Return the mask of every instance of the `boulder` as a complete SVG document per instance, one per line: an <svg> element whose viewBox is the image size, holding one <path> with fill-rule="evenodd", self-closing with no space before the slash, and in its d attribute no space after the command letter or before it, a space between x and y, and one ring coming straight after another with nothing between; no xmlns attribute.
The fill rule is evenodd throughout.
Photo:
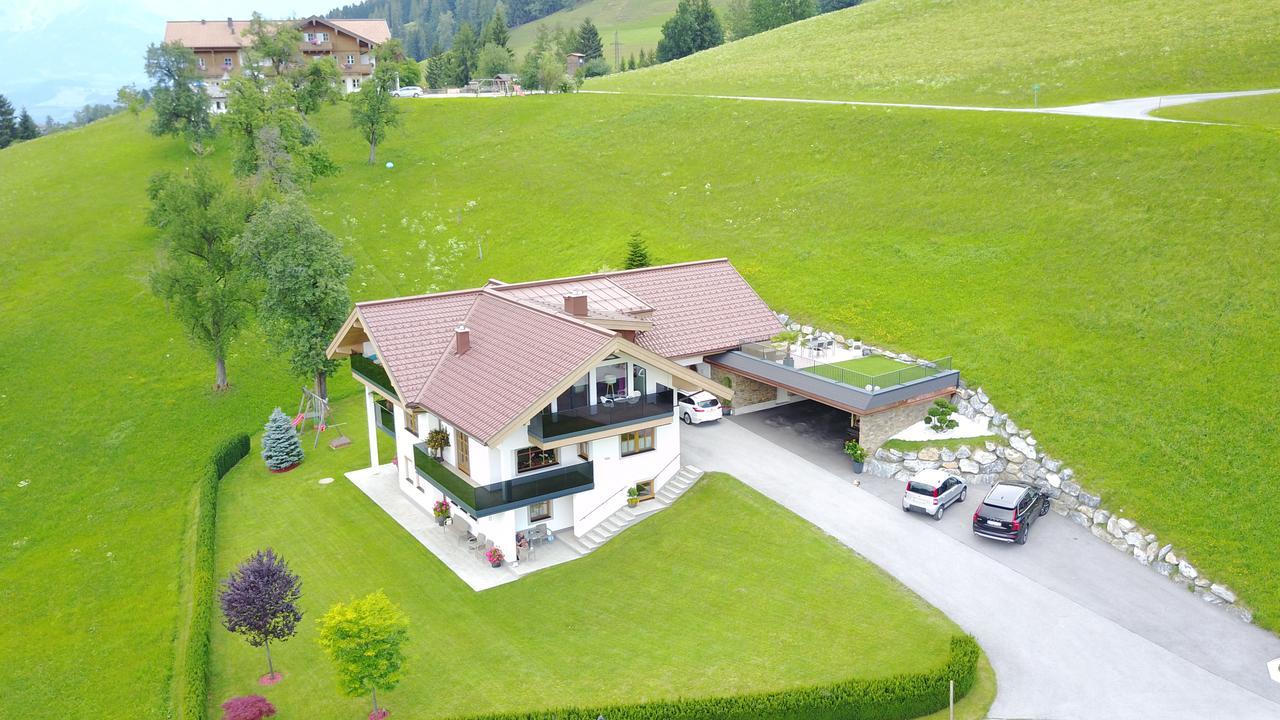
<svg viewBox="0 0 1280 720"><path fill-rule="evenodd" d="M1009 434L1016 434L1019 430L1018 425L1011 419L1007 419L1005 423L1005 428Z"/></svg>
<svg viewBox="0 0 1280 720"><path fill-rule="evenodd" d="M1061 487L1064 492L1074 497L1078 495L1080 491L1080 487L1077 483L1071 482L1064 482Z"/></svg>
<svg viewBox="0 0 1280 720"><path fill-rule="evenodd" d="M1045 456L1042 460L1042 462L1048 471L1057 473L1061 468L1062 464L1061 461Z"/></svg>
<svg viewBox="0 0 1280 720"><path fill-rule="evenodd" d="M1206 590L1212 585L1211 581L1201 575L1194 580L1194 584L1197 588L1206 589Z"/></svg>
<svg viewBox="0 0 1280 720"><path fill-rule="evenodd" d="M1106 524L1106 528L1109 534L1116 537L1120 537L1124 534L1119 525L1118 519L1113 516L1107 519Z"/></svg>
<svg viewBox="0 0 1280 720"><path fill-rule="evenodd" d="M1158 560L1152 563L1152 566L1155 571L1166 577L1167 577L1172 573L1174 565Z"/></svg>
<svg viewBox="0 0 1280 720"><path fill-rule="evenodd" d="M954 451L949 448L942 448L940 452L940 459L944 462L951 462L956 460L956 455Z"/></svg>
<svg viewBox="0 0 1280 720"><path fill-rule="evenodd" d="M917 459L923 461L936 461L940 459L941 453L939 449L935 447L926 447L918 451L917 455Z"/></svg>
<svg viewBox="0 0 1280 720"><path fill-rule="evenodd" d="M1046 474L1045 478L1044 478L1048 485L1052 487L1061 487L1062 484L1061 479L1056 473L1051 472Z"/></svg>
<svg viewBox="0 0 1280 720"><path fill-rule="evenodd" d="M905 451L903 454L903 458L906 460L917 460L917 453L913 451Z"/></svg>
<svg viewBox="0 0 1280 720"><path fill-rule="evenodd" d="M1127 554L1131 552L1131 547L1121 538L1116 538L1111 541L1111 545L1116 549Z"/></svg>
<svg viewBox="0 0 1280 720"><path fill-rule="evenodd" d="M994 452L998 446L992 441L984 441L984 446L987 452Z"/></svg>
<svg viewBox="0 0 1280 720"><path fill-rule="evenodd" d="M1129 545L1142 548L1143 553L1145 554L1145 550L1146 544L1143 536L1135 532L1130 532L1125 534L1124 538Z"/></svg>
<svg viewBox="0 0 1280 720"><path fill-rule="evenodd" d="M1025 461L1025 456L1016 450L1009 448L1004 448L1004 457L1010 464L1019 465Z"/></svg>
<svg viewBox="0 0 1280 720"><path fill-rule="evenodd" d="M1032 459L1036 458L1037 453L1032 444L1028 442L1024 439L1016 435L1012 435L1009 439L1010 447L1025 456Z"/></svg>
<svg viewBox="0 0 1280 720"><path fill-rule="evenodd" d="M995 426L1002 426L1008 421L1008 417L1006 413L998 412L993 416L990 422L990 425Z"/></svg>
<svg viewBox="0 0 1280 720"><path fill-rule="evenodd" d="M1119 529L1124 533L1132 532L1136 527L1136 523L1133 521L1126 518L1118 518L1117 522Z"/></svg>
<svg viewBox="0 0 1280 720"><path fill-rule="evenodd" d="M1184 577L1194 580L1199 576L1198 571L1189 563L1183 558L1178 564L1179 573Z"/></svg>
<svg viewBox="0 0 1280 720"><path fill-rule="evenodd" d="M964 459L972 457L972 450L966 445L961 445L955 452L955 457L958 459Z"/></svg>
<svg viewBox="0 0 1280 720"><path fill-rule="evenodd" d="M1163 559L1167 562L1174 565L1178 565L1180 561L1178 557L1174 552L1171 551L1163 555Z"/></svg>
<svg viewBox="0 0 1280 720"><path fill-rule="evenodd" d="M892 457L896 460L900 460L904 458L904 455L902 451L896 449L892 449L888 451Z"/></svg>
<svg viewBox="0 0 1280 720"><path fill-rule="evenodd" d="M1059 473L1064 480L1070 480L1074 478L1074 469L1067 467L1062 469Z"/></svg>
<svg viewBox="0 0 1280 720"><path fill-rule="evenodd" d="M1087 517L1092 521L1092 518L1094 514L1094 508L1082 504L1077 506L1077 510Z"/></svg>
<svg viewBox="0 0 1280 720"><path fill-rule="evenodd" d="M1144 554L1146 561L1144 564L1149 564L1155 561L1158 556L1158 550L1159 548L1157 543L1149 543Z"/></svg>
<svg viewBox="0 0 1280 720"><path fill-rule="evenodd" d="M1235 617L1246 623L1251 623L1253 618L1252 611L1247 608L1233 604L1225 607L1226 611Z"/></svg>
<svg viewBox="0 0 1280 720"><path fill-rule="evenodd" d="M1077 496L1082 505L1086 505L1090 507L1097 508L1100 504L1100 495L1091 494L1081 489Z"/></svg>
<svg viewBox="0 0 1280 720"><path fill-rule="evenodd" d="M1141 564L1145 566L1149 564L1145 554L1141 548L1134 547L1132 552L1135 560L1136 560Z"/></svg>
<svg viewBox="0 0 1280 720"><path fill-rule="evenodd" d="M1235 593L1225 586L1217 583L1210 584L1210 592L1228 603L1236 603L1237 597Z"/></svg>
<svg viewBox="0 0 1280 720"><path fill-rule="evenodd" d="M891 478L903 468L900 464L891 462L886 462L878 457L873 457L867 461L866 470L869 474L879 477Z"/></svg>
<svg viewBox="0 0 1280 720"><path fill-rule="evenodd" d="M975 394L980 403L985 404L989 403L989 398L983 389L984 388L978 387Z"/></svg>
<svg viewBox="0 0 1280 720"><path fill-rule="evenodd" d="M1098 538L1111 543L1111 538L1102 525L1094 525L1091 529L1091 533Z"/></svg>
<svg viewBox="0 0 1280 720"><path fill-rule="evenodd" d="M927 461L921 460L909 459L903 461L903 466L904 470L915 473L925 469L935 469L940 467L940 463L936 461Z"/></svg>
<svg viewBox="0 0 1280 720"><path fill-rule="evenodd" d="M942 461L942 468L950 470L958 470L959 468L958 462L954 461Z"/></svg>
<svg viewBox="0 0 1280 720"><path fill-rule="evenodd" d="M1077 510L1069 513L1068 516L1069 519L1082 527L1091 527L1091 520L1085 515Z"/></svg>
<svg viewBox="0 0 1280 720"><path fill-rule="evenodd" d="M1110 520L1112 516L1109 511L1099 509L1094 512L1094 522L1104 524Z"/></svg>
<svg viewBox="0 0 1280 720"><path fill-rule="evenodd" d="M890 451L884 448L878 448L873 455L873 458L881 460L885 462L895 462L901 458L901 454L896 459Z"/></svg>
<svg viewBox="0 0 1280 720"><path fill-rule="evenodd" d="M792 322L787 325L788 330L795 332L801 330L801 326L797 323Z"/></svg>
<svg viewBox="0 0 1280 720"><path fill-rule="evenodd" d="M982 406L980 412L989 418L993 417L996 413L995 407L988 403Z"/></svg>
<svg viewBox="0 0 1280 720"><path fill-rule="evenodd" d="M995 454L987 450L978 450L973 453L973 460L981 465L988 465L994 462L998 458Z"/></svg>
<svg viewBox="0 0 1280 720"><path fill-rule="evenodd" d="M811 335L813 332L813 327L811 326L805 325L800 328L801 332L806 335Z"/></svg>
<svg viewBox="0 0 1280 720"><path fill-rule="evenodd" d="M1200 592L1202 593L1197 593L1204 602L1213 605L1221 605L1225 604L1224 600L1210 592Z"/></svg>
<svg viewBox="0 0 1280 720"><path fill-rule="evenodd" d="M964 473L973 474L979 473L981 469L980 465L972 459L963 458L958 461L959 470Z"/></svg>

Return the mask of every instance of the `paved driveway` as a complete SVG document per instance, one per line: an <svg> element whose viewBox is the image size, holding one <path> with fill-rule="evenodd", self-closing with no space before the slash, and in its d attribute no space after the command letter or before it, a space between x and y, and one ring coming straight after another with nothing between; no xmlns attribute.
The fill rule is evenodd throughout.
<svg viewBox="0 0 1280 720"><path fill-rule="evenodd" d="M990 715L997 718L1067 719L1136 718L1280 718L1280 685L1270 680L1265 662L1280 655L1280 639L1212 608L1152 572L1147 571L1054 513L1038 522L1026 547L977 541L966 527L975 497L939 522L900 510L896 483L865 478L862 487L852 485L853 473L830 438L846 420L838 412L813 403L802 403L685 429L682 433L684 460L703 469L727 471L813 523L899 579L979 639L996 672L999 691Z"/></svg>

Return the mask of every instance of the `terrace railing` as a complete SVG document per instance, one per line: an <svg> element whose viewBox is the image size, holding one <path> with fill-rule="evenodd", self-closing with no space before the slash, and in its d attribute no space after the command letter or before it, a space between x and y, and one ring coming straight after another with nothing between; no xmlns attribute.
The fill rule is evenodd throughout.
<svg viewBox="0 0 1280 720"><path fill-rule="evenodd" d="M669 389L660 392L575 408L552 413L541 413L532 419L529 426L529 434L540 441L546 442L576 436L650 420L673 416L674 400L674 391Z"/></svg>
<svg viewBox="0 0 1280 720"><path fill-rule="evenodd" d="M864 389L869 388L880 389L902 385L906 383L930 377L952 370L952 358L948 356L937 360L910 365L905 365L901 369L873 375L847 369L835 363L816 364L803 370L852 387Z"/></svg>
<svg viewBox="0 0 1280 720"><path fill-rule="evenodd" d="M484 517L536 502L594 489L593 463L589 462L557 467L539 472L531 472L506 481L480 486L475 485L435 458L423 443L414 446L415 469L419 476L440 490L474 517Z"/></svg>
<svg viewBox="0 0 1280 720"><path fill-rule="evenodd" d="M360 354L353 354L350 358L352 372L377 387L390 397L395 398L397 396L388 375L382 365L372 359Z"/></svg>

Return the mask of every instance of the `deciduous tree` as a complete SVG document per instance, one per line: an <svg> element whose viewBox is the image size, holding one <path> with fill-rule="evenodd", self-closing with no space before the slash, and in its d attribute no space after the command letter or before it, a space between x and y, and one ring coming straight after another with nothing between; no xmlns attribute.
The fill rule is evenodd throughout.
<svg viewBox="0 0 1280 720"><path fill-rule="evenodd" d="M265 648L268 662L268 676L276 678L270 651L271 640L283 641L293 636L303 613L297 605L301 595L301 583L299 577L290 570L286 562L270 548L256 552L238 565L222 583L219 599L223 615L223 623L227 630L243 636L250 645ZM284 418L278 407L275 413Z"/></svg>
<svg viewBox="0 0 1280 720"><path fill-rule="evenodd" d="M479 57L478 72L479 76L485 78L492 78L498 75L511 72L513 60L510 52L506 47L490 42L483 47Z"/></svg>
<svg viewBox="0 0 1280 720"><path fill-rule="evenodd" d="M241 234L252 211L252 203L241 191L224 186L214 179L205 164L198 164L185 174L161 173L152 178L148 191L152 204L148 222L160 231L161 259L149 278L153 292L162 299L195 343L210 354L216 365L216 390L227 388L226 356L231 343L247 322L255 295L236 253L236 238Z"/></svg>
<svg viewBox="0 0 1280 720"><path fill-rule="evenodd" d="M393 689L400 680L404 658L403 647L407 639L408 622L403 612L390 601L381 590L363 598L335 605L319 620L319 643L331 659L337 672L340 690L348 696L355 697L371 693L374 713L369 717L383 717L386 713L378 708L377 691Z"/></svg>
<svg viewBox="0 0 1280 720"><path fill-rule="evenodd" d="M307 63L294 74L295 101L298 111L304 114L310 114L316 112L324 105L336 103L342 96L339 86L343 80L334 57L322 57Z"/></svg>
<svg viewBox="0 0 1280 720"><path fill-rule="evenodd" d="M152 103L155 113L150 132L158 136L172 135L185 137L197 154L203 154L204 142L213 136L214 131L208 109L208 96L195 86L199 79L195 54L179 42L148 46L145 65L146 73L153 80Z"/></svg>
<svg viewBox="0 0 1280 720"><path fill-rule="evenodd" d="M265 61L269 63L277 77L282 77L290 70L301 62L301 54L302 32L293 22L268 22L259 12L254 12L245 36L252 39L247 52L252 62L249 67L256 67L256 61Z"/></svg>
<svg viewBox="0 0 1280 720"><path fill-rule="evenodd" d="M270 343L276 351L287 355L294 374L314 379L318 396L327 397L327 377L337 366L325 356L326 346L345 321L351 306L346 282L355 264L344 254L340 241L314 219L309 208L299 195L291 195L277 201L269 201L253 216L240 243L242 258L263 286L258 316Z"/></svg>
<svg viewBox="0 0 1280 720"><path fill-rule="evenodd" d="M386 68L378 67L375 71L373 80L363 84L360 90L350 96L352 123L370 147L368 164L375 164L377 144L384 139L389 128L399 124L399 109L392 101L390 85L394 80L388 77Z"/></svg>

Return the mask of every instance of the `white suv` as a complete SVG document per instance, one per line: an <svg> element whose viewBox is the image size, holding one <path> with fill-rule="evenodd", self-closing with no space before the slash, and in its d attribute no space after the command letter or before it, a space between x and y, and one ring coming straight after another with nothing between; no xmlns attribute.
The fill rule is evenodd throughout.
<svg viewBox="0 0 1280 720"><path fill-rule="evenodd" d="M722 408L717 398L709 392L700 391L692 394L680 393L677 407L680 419L687 424L695 424L720 419L722 415Z"/></svg>
<svg viewBox="0 0 1280 720"><path fill-rule="evenodd" d="M421 97L423 93L423 89L419 86L405 86L390 92L394 97L403 98L414 98Z"/></svg>
<svg viewBox="0 0 1280 720"><path fill-rule="evenodd" d="M925 469L920 471L907 483L902 502L903 511L919 510L931 516L936 520L941 520L947 507L954 503L963 502L967 496L967 487L964 481L940 469Z"/></svg>

